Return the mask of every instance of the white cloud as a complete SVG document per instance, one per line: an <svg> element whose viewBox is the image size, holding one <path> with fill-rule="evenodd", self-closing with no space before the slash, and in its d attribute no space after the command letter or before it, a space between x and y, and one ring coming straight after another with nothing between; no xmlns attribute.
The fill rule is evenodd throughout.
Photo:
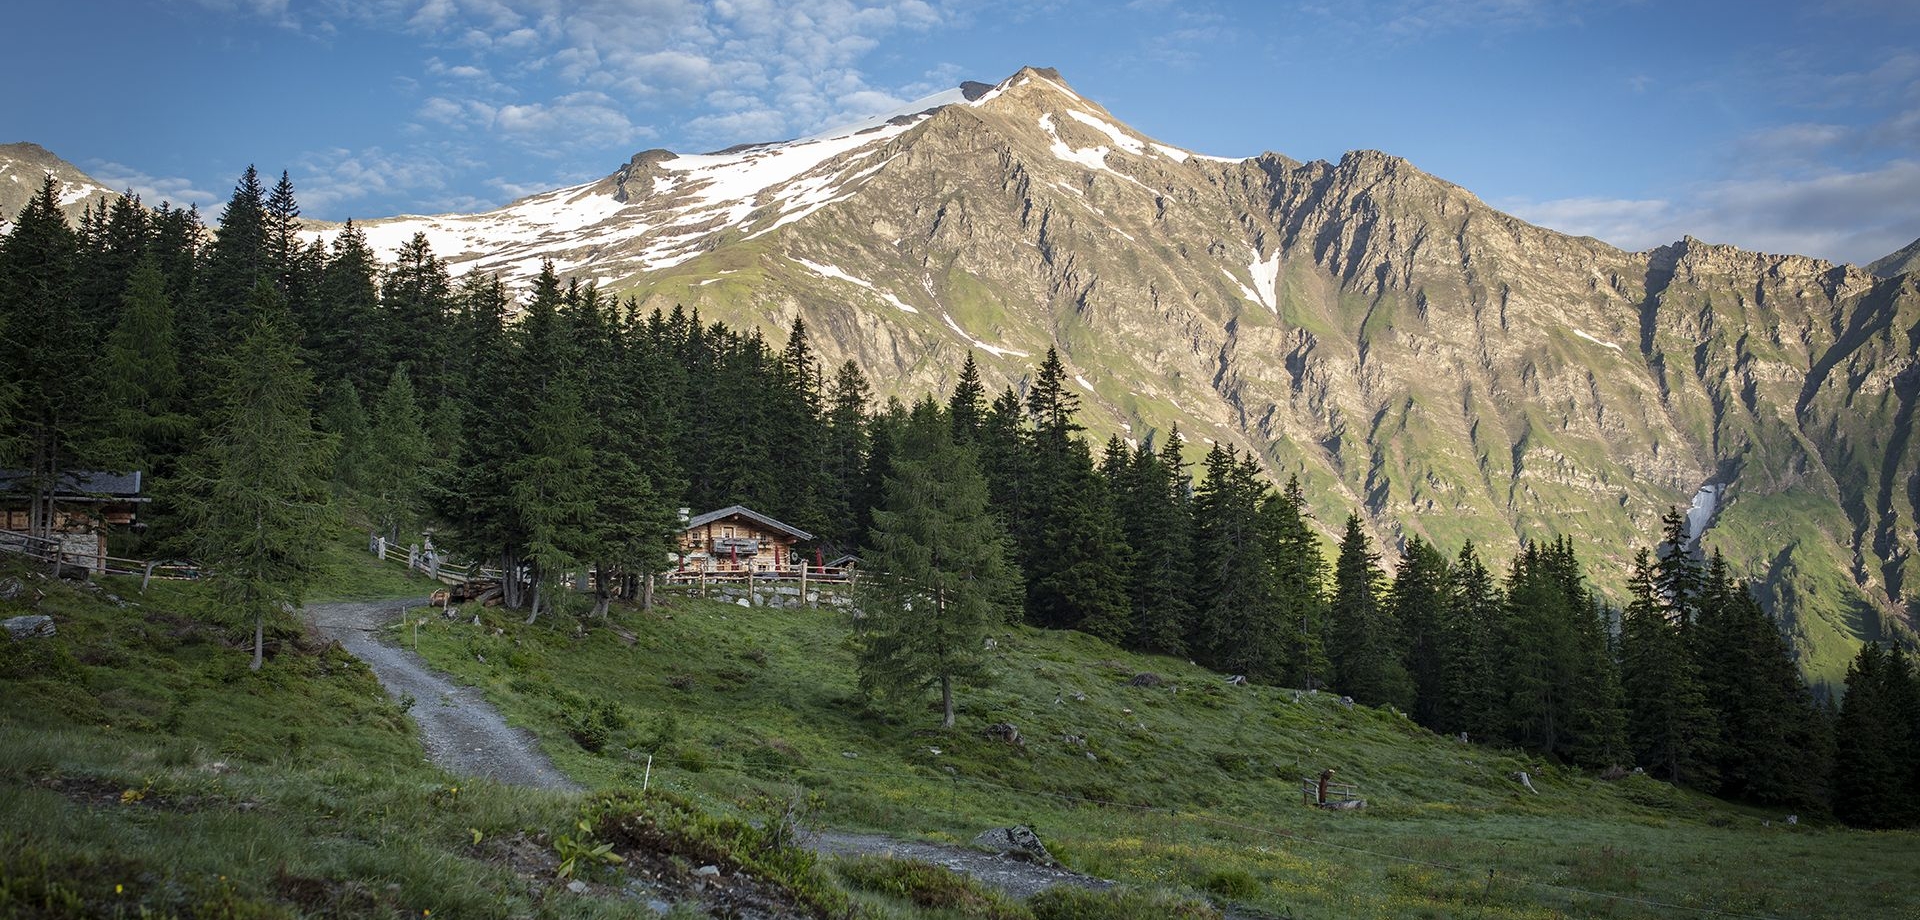
<svg viewBox="0 0 1920 920"><path fill-rule="evenodd" d="M203 212L208 212L216 202L223 202L227 196L199 189L193 180L180 177L156 177L117 162L93 161L88 164L88 174L107 187L117 190L132 190L147 206L156 206L164 202L179 209L197 204Z"/></svg>
<svg viewBox="0 0 1920 920"><path fill-rule="evenodd" d="M1595 237L1629 250L1643 250L1672 242L1686 235L1768 252L1800 254L1863 265L1920 238L1920 213L1912 205L1920 199L1920 161L1901 159L1863 170L1736 180L1702 184L1676 200L1575 198L1535 202L1512 200L1501 204L1521 218L1564 232Z"/></svg>
<svg viewBox="0 0 1920 920"><path fill-rule="evenodd" d="M454 206L446 194L454 169L440 160L413 150L397 154L376 147L359 150L335 148L304 154L289 171L304 215L325 219L340 219L350 216L385 216L352 213L354 203L400 194L422 203Z"/></svg>

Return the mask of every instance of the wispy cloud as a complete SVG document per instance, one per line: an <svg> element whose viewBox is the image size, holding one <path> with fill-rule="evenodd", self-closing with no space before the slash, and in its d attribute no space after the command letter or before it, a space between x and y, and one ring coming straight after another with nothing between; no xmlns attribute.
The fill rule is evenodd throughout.
<svg viewBox="0 0 1920 920"><path fill-rule="evenodd" d="M121 163L95 160L88 163L86 172L103 185L116 190L131 190L151 207L167 202L178 209L196 205L205 213L215 202L222 201L227 197L198 188L194 180L181 177L157 177Z"/></svg>
<svg viewBox="0 0 1920 920"><path fill-rule="evenodd" d="M1524 219L1565 232L1593 236L1626 249L1643 250L1678 240L1683 234L1769 252L1802 254L1863 265L1920 238L1920 216L1911 205L1920 199L1920 161L1902 159L1862 171L1838 171L1799 177L1768 177L1710 183L1691 189L1675 200L1575 198L1542 201L1508 200L1499 204Z"/></svg>
<svg viewBox="0 0 1920 920"><path fill-rule="evenodd" d="M433 53L420 65L429 98L417 109L422 125L457 126L532 151L566 148L569 136L588 132L598 145L621 144L655 135L681 137L696 143L731 143L800 133L872 112L883 97L897 104L904 88L872 85L860 65L885 39L904 32L923 32L953 19L952 0L412 0L340 0L327 8L366 27L419 35ZM221 8L287 17L284 0L199 0ZM649 112L684 111L673 124L650 123Z"/></svg>

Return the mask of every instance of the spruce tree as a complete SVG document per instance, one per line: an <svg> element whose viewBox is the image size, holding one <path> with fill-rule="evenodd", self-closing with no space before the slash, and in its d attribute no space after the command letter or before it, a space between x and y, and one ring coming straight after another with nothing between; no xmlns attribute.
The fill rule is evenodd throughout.
<svg viewBox="0 0 1920 920"><path fill-rule="evenodd" d="M1627 714L1628 739L1637 761L1653 774L1677 784L1706 785L1713 783L1710 738L1714 729L1712 713L1700 687L1683 638L1658 593L1654 564L1644 548L1636 556L1629 582L1629 603L1622 615L1620 643L1620 674Z"/></svg>
<svg viewBox="0 0 1920 920"><path fill-rule="evenodd" d="M1143 442L1127 457L1120 480L1119 508L1125 537L1130 549L1128 646L1144 651L1175 655L1186 652L1185 638L1192 626L1192 532L1184 461L1178 459L1178 432L1170 432L1171 453L1165 445L1158 454ZM1167 457L1174 457L1178 467L1168 467Z"/></svg>
<svg viewBox="0 0 1920 920"><path fill-rule="evenodd" d="M1016 574L1009 564L1005 533L989 509L987 490L971 454L953 443L950 420L929 399L916 406L902 436L894 474L886 479L883 507L875 515L873 538L860 591L859 682L865 694L886 699L908 699L930 686L940 687L943 729L953 727L955 719L953 684L982 676L987 665L982 643L989 628L1005 619L1007 601L1014 595Z"/></svg>
<svg viewBox="0 0 1920 920"><path fill-rule="evenodd" d="M101 375L114 415L110 428L125 444L118 452L125 462L156 480L170 477L186 450L195 421L186 412L172 311L157 260L149 253L136 265L123 294L119 320L108 337Z"/></svg>
<svg viewBox="0 0 1920 920"><path fill-rule="evenodd" d="M399 541L401 528L415 525L423 509L429 457L425 419L405 365L396 366L374 407L365 450L366 463L364 490L371 515L390 541Z"/></svg>
<svg viewBox="0 0 1920 920"><path fill-rule="evenodd" d="M1400 659L1398 630L1382 597L1384 577L1375 552L1357 514L1349 514L1334 571L1334 590L1329 610L1330 650L1336 688L1360 702L1372 705L1392 704L1404 710L1411 706L1413 685Z"/></svg>
<svg viewBox="0 0 1920 920"><path fill-rule="evenodd" d="M591 520L595 509L592 451L585 433L589 423L579 388L571 373L558 373L538 393L527 419L520 452L510 462L506 471L514 513L524 538L524 552L519 555L530 567L528 578L533 592L527 623L533 623L544 610L551 608L549 587L570 569L589 561Z"/></svg>
<svg viewBox="0 0 1920 920"><path fill-rule="evenodd" d="M826 453L828 473L823 503L827 540L838 552L849 552L858 547L864 535L857 529L863 516L858 506L862 500L862 475L871 443L867 412L870 390L865 378L855 363L850 360L839 367L829 391L826 415Z"/></svg>
<svg viewBox="0 0 1920 920"><path fill-rule="evenodd" d="M1262 505L1278 604L1280 679L1288 685L1313 689L1329 685L1334 674L1327 650L1327 563L1309 522L1311 518L1303 488L1297 475L1291 475L1280 493Z"/></svg>
<svg viewBox="0 0 1920 920"><path fill-rule="evenodd" d="M1258 479L1247 475L1249 467L1241 463L1234 448L1216 442L1205 459L1206 479L1196 488L1194 502L1195 615L1191 645L1202 661L1217 670L1267 680L1276 679L1279 670L1277 581L1267 553L1259 510L1261 489Z"/></svg>
<svg viewBox="0 0 1920 920"><path fill-rule="evenodd" d="M1835 751L1833 784L1834 814L1849 825L1868 828L1891 828L1911 825L1920 820L1912 790L1914 728L1901 709L1914 679L1904 655L1872 642L1865 644L1847 668L1846 690L1835 726Z"/></svg>
<svg viewBox="0 0 1920 920"><path fill-rule="evenodd" d="M379 347L385 355L408 364L409 374L424 406L441 406L448 400L453 383L453 360L452 285L446 266L434 254L424 233L417 233L399 248L380 288L381 330L386 337Z"/></svg>
<svg viewBox="0 0 1920 920"><path fill-rule="evenodd" d="M346 378L352 380L362 393L379 393L391 373L392 361L386 347L388 337L379 306L376 257L359 228L349 221L333 240L331 256L320 273L311 308L312 319L306 322L306 348L325 379Z"/></svg>
<svg viewBox="0 0 1920 920"><path fill-rule="evenodd" d="M1444 705L1440 727L1443 732L1467 732L1471 737L1490 738L1499 732L1504 722L1502 689L1498 682L1498 637L1505 632L1506 601L1490 571L1481 560L1473 543L1467 542L1456 557L1449 581L1444 635L1446 645L1442 673Z"/></svg>
<svg viewBox="0 0 1920 920"><path fill-rule="evenodd" d="M235 320L248 309L254 289L261 280L274 281L275 266L268 248L266 197L255 168L250 165L243 173L218 220L219 230L209 248L204 265L197 275L200 291L196 299L206 304L214 334L224 339L221 331L243 332L253 327L251 318Z"/></svg>
<svg viewBox="0 0 1920 920"><path fill-rule="evenodd" d="M985 393L973 352L969 351L947 405L948 414L952 422L955 442L970 446L979 435L987 408Z"/></svg>
<svg viewBox="0 0 1920 920"><path fill-rule="evenodd" d="M1403 664L1413 684L1414 700L1411 715L1420 724L1433 729L1441 724L1445 698L1445 657L1448 647L1444 628L1449 570L1448 560L1432 545L1420 536L1410 538L1402 551L1402 559L1387 595L1387 605L1404 633Z"/></svg>
<svg viewBox="0 0 1920 920"><path fill-rule="evenodd" d="M95 354L98 330L74 297L79 240L60 210L57 183L49 173L39 191L19 213L9 234L0 241L0 382L14 403L11 430L0 437L15 442L17 453L27 462L24 484L30 492L28 531L42 536L50 532L56 517L54 499L66 474L100 460L111 446L100 443L105 402L99 398Z"/></svg>
<svg viewBox="0 0 1920 920"><path fill-rule="evenodd" d="M296 339L278 292L263 279L246 311L255 318L226 361L206 437L187 460L179 481L180 506L186 518L188 539L207 579L228 607L253 620L253 670L262 666L267 621L285 622L317 574L331 508L326 483L332 447L329 438L313 429L308 408L312 387L311 377L298 358Z"/></svg>
<svg viewBox="0 0 1920 920"><path fill-rule="evenodd" d="M356 493L366 489L370 483L370 444L371 426L368 415L357 390L350 379L336 379L325 389L320 410L319 427L333 437L335 445L334 460L331 470L331 482L343 492Z"/></svg>

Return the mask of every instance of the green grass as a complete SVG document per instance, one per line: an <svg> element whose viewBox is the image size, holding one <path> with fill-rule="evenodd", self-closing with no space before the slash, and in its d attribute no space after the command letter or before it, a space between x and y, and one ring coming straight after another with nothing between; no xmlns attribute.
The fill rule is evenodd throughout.
<svg viewBox="0 0 1920 920"><path fill-rule="evenodd" d="M198 583L156 583L143 598L135 580L108 579L92 590L7 568L30 587L25 597L0 604L0 617L33 610L54 616L58 635L25 643L0 643L0 915L74 917L123 915L273 917L330 913L357 916L610 916L608 905L588 898L550 900L500 858L511 841L545 834L572 813L568 797L465 780L428 766L403 709L389 701L365 667L335 647L282 629L264 670L251 673L243 641Z"/></svg>
<svg viewBox="0 0 1920 920"><path fill-rule="evenodd" d="M482 625L441 619L420 634L422 655L482 688L515 722L535 732L561 768L593 787L627 787L646 780L725 815L771 800L803 803L815 823L962 842L987 827L1020 822L1036 826L1057 855L1076 869L1156 889L1209 891L1268 911L1308 916L1653 917L1668 912L1603 894L1773 916L1920 916L1904 880L1920 845L1914 834L1866 834L1806 823L1789 829L1778 814L1735 807L1638 777L1611 783L1530 759L1435 737L1392 711L1343 706L1330 695L1234 686L1183 661L1125 654L1085 636L1010 627L997 631L993 684L961 693L959 728L940 733L934 712L873 713L856 693L844 613L750 609L675 598L654 615L619 610L616 620L638 639L631 647L611 632L549 621L527 628L497 610L482 611ZM1301 806L1297 780L1330 765L1372 803L1363 813L1328 813ZM596 752L575 741L566 726L590 700L612 706L613 716ZM1027 741L1021 748L985 738L982 728L1012 721ZM1541 794L1529 796L1509 776L1530 771ZM1159 688L1130 685L1144 671L1167 679Z"/></svg>
<svg viewBox="0 0 1920 920"><path fill-rule="evenodd" d="M0 916L630 916L637 906L616 896L622 866L583 868L593 887L576 896L554 874L559 858L601 841L665 874L716 861L817 912L880 918L1209 916L1205 898L1288 916L1665 917L1667 910L1604 895L1779 917L1920 917L1907 881L1920 841L1913 833L1860 833L1726 805L1635 776L1615 783L1430 735L1397 714L1273 688L1237 688L1180 660L1129 655L1084 636L1009 627L996 632L994 682L962 691L959 728L940 733L934 712L872 712L856 693L844 613L751 609L673 598L654 614L616 608L615 620L635 641L555 615L529 627L497 608L459 619L432 618L419 635L423 655L483 689L593 795L542 794L449 775L427 763L408 719L357 661L289 626L273 635L266 669L248 672L243 624L213 603L200 583L157 583L143 596L125 579L88 589L0 566L29 587L0 616L35 610L55 616L59 636L0 648ZM1128 883L1099 896L1062 892L1015 904L908 866L816 860L789 846L792 821L962 843L987 826L1031 823L1068 866ZM373 563L343 530L320 597L418 596L423 585ZM1296 780L1329 765L1372 802L1365 812L1332 814L1300 806ZM1006 720L1020 727L1024 747L986 739L981 729ZM1542 794L1529 796L1508 777L1525 768ZM1160 686L1133 686L1143 671L1165 678Z"/></svg>

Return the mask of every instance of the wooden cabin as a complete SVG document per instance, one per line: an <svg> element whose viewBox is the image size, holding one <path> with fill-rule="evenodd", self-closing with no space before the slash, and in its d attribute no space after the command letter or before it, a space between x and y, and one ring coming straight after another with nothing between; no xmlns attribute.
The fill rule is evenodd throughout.
<svg viewBox="0 0 1920 920"><path fill-rule="evenodd" d="M59 542L62 550L76 565L90 564L98 570L107 553L107 528L134 526L138 507L150 501L142 493L142 472L122 473L94 471L70 471L62 474L52 494L53 517L50 536ZM24 535L31 529L32 495L25 470L0 470L0 531Z"/></svg>
<svg viewBox="0 0 1920 920"><path fill-rule="evenodd" d="M770 572L786 569L795 563L795 545L814 539L813 535L741 505L732 506L684 519L680 536L680 555L677 567L682 571L732 572Z"/></svg>

